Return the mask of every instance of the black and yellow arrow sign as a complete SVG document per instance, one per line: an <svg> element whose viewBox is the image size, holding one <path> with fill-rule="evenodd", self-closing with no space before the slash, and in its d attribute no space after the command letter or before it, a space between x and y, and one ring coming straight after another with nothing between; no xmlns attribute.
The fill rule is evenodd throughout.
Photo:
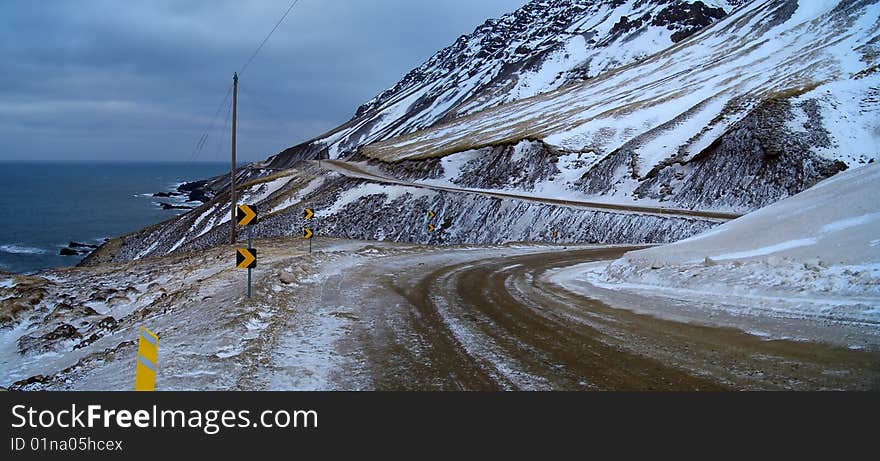
<svg viewBox="0 0 880 461"><path fill-rule="evenodd" d="M312 239L313 237L313 232L311 229L305 228L303 230L303 238L306 239Z"/></svg>
<svg viewBox="0 0 880 461"><path fill-rule="evenodd" d="M236 267L239 269L252 269L256 267L257 250L252 248L236 248Z"/></svg>
<svg viewBox="0 0 880 461"><path fill-rule="evenodd" d="M558 232L555 230L552 231L552 236L554 239L558 237Z"/></svg>
<svg viewBox="0 0 880 461"><path fill-rule="evenodd" d="M248 226L256 223L257 215L255 211L251 206L247 205L238 205L236 216L238 225L244 226Z"/></svg>
<svg viewBox="0 0 880 461"><path fill-rule="evenodd" d="M306 208L303 215L304 219L309 220L311 220L312 219L314 215L314 211L312 209L308 208Z"/></svg>
<svg viewBox="0 0 880 461"><path fill-rule="evenodd" d="M434 232L436 228L432 225L434 224L428 224L427 227L427 229L429 233L433 233Z"/></svg>
<svg viewBox="0 0 880 461"><path fill-rule="evenodd" d="M433 211L428 211L428 218L429 220L433 220L436 215Z"/></svg>

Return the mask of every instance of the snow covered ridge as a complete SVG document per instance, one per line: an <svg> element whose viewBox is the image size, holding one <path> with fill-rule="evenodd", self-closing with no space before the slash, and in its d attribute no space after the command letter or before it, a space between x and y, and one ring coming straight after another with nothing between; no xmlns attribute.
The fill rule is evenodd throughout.
<svg viewBox="0 0 880 461"><path fill-rule="evenodd" d="M316 210L316 217L310 224L319 237L331 237L441 245L460 244L492 244L513 242L598 243L667 243L692 236L718 225L718 219L606 211L510 198L497 198L469 192L445 192L403 185L387 184L345 177L319 170L314 165L304 164L300 168L288 170L285 174L253 182L242 191L242 203L255 204L261 220L253 229L255 238L273 238L300 235L303 227L302 212L305 206ZM114 240L89 257L82 265L87 266L204 250L229 243L229 215L228 198L221 195L214 201L181 217ZM430 234L425 227L425 212L430 209L437 214L436 231ZM239 233L239 239L245 239L244 233Z"/></svg>
<svg viewBox="0 0 880 461"><path fill-rule="evenodd" d="M855 164L876 158L880 137L877 128L877 93L880 83L877 46L880 8L876 1L753 1L695 35L641 61L603 73L594 79L455 119L424 130L368 145L362 154L388 162L436 157L491 145L512 144L523 139L538 139L567 150L595 152L615 162L604 167L618 170L617 185L625 188L625 181L649 179L665 168L696 159L757 108L778 101L796 105L813 100L816 107L797 106L792 121L783 116L772 123L786 122L790 131L824 139L811 149L811 154Z"/></svg>
<svg viewBox="0 0 880 461"><path fill-rule="evenodd" d="M469 35L465 35L404 76L399 82L360 107L351 121L312 141L290 149L270 159L273 167L290 165L297 160L319 156L333 158L350 155L363 145L401 135L489 107L546 92L643 59L698 31L732 11L735 3L722 0L676 0L670 1L646 0L534 0L516 11L497 19L488 20Z"/></svg>
<svg viewBox="0 0 880 461"><path fill-rule="evenodd" d="M838 323L858 324L874 331L872 345L880 347L880 204L876 199L877 188L880 183L880 166L872 165L845 172L802 193L688 239L665 246L632 252L611 263L584 269L587 275L581 277L594 285L617 290L630 290L654 296L701 300L712 304L712 309L729 311L737 315L757 314L788 318L816 318Z"/></svg>

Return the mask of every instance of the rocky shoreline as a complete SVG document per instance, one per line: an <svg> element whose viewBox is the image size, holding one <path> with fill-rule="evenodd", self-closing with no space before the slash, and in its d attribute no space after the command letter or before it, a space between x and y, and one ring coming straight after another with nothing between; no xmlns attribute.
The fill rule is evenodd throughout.
<svg viewBox="0 0 880 461"><path fill-rule="evenodd" d="M168 201L156 201L156 205L160 207L164 210L191 210L198 207L189 203L197 203L201 204L206 203L213 197L213 193L207 186L210 179L182 183L173 190L160 192L152 194L152 198L161 198L175 200L179 203L175 203Z"/></svg>
<svg viewBox="0 0 880 461"><path fill-rule="evenodd" d="M67 246L60 249L59 255L64 256L79 256L88 255L100 246L100 244L92 244L70 241ZM106 243L110 239L104 238L101 244Z"/></svg>
<svg viewBox="0 0 880 461"><path fill-rule="evenodd" d="M151 197L156 198L173 199L182 200L184 204L177 204L164 201L157 201L156 204L164 210L191 210L198 207L185 204L194 202L205 203L211 200L214 194L208 186L213 178L182 183L172 190L153 193ZM100 244L92 244L75 241L70 241L67 246L61 248L58 254L62 256L87 256L111 239L104 238Z"/></svg>

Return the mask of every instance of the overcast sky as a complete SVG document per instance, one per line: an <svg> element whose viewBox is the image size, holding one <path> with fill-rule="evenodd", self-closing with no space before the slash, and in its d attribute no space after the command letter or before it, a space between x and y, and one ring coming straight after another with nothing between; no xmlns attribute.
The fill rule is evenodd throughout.
<svg viewBox="0 0 880 461"><path fill-rule="evenodd" d="M50 1L3 0L0 9L0 160L190 160L200 134L207 129L231 82L233 72L240 69L290 4L290 0L234 1L151 0L147 1L91 0ZM239 100L239 159L258 160L315 136L349 119L359 105L393 84L407 72L484 21L520 7L526 0L301 0L241 77ZM229 158L225 108L197 161L217 161Z"/></svg>

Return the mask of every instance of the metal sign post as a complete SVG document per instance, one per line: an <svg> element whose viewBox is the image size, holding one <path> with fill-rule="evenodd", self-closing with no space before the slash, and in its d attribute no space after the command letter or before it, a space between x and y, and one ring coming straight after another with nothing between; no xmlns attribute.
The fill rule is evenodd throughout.
<svg viewBox="0 0 880 461"><path fill-rule="evenodd" d="M312 241L314 234L313 230L307 227L303 227L303 238L308 240L309 246L309 253L312 254ZM314 212L311 208L306 208L303 213L303 217L305 221L311 221L314 216Z"/></svg>
<svg viewBox="0 0 880 461"><path fill-rule="evenodd" d="M257 214L253 206L246 205L241 205L237 207L236 220L236 225L246 226L248 231L247 236L248 246L246 249L242 248L236 248L236 267L240 269L248 269L247 284L247 294L248 298L252 298L252 269L256 266L257 254L257 250L253 248L253 226L257 221Z"/></svg>
<svg viewBox="0 0 880 461"><path fill-rule="evenodd" d="M429 234L433 233L436 229L432 222L435 217L436 217L436 213L434 211L430 210L426 213L426 228Z"/></svg>
<svg viewBox="0 0 880 461"><path fill-rule="evenodd" d="M252 267L248 267L247 288L247 294L248 298L252 298ZM248 248L251 249L253 248L252 241L252 227L247 225L248 235Z"/></svg>

